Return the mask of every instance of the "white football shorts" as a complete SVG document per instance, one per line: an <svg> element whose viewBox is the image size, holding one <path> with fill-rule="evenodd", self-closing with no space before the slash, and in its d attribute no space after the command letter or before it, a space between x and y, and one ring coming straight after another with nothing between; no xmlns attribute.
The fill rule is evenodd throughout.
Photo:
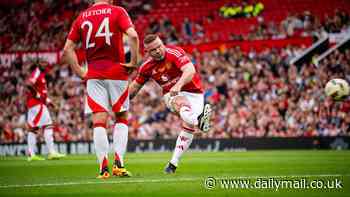
<svg viewBox="0 0 350 197"><path fill-rule="evenodd" d="M88 114L95 112L108 112L112 111L115 112L119 112L128 111L129 107L128 81L123 80L95 79L88 79L87 82L87 94L85 98L85 113Z"/></svg>
<svg viewBox="0 0 350 197"><path fill-rule="evenodd" d="M203 112L204 104L204 95L200 93L193 93L182 91L176 96L183 96L189 101L190 105L191 108L194 114L198 116L197 117ZM174 111L171 106L172 98L170 97L170 93L166 93L163 98L165 102L167 107L172 111Z"/></svg>
<svg viewBox="0 0 350 197"><path fill-rule="evenodd" d="M30 127L40 127L47 126L52 124L52 120L50 114L46 105L44 104L39 104L29 108L29 109L27 113L27 122Z"/></svg>

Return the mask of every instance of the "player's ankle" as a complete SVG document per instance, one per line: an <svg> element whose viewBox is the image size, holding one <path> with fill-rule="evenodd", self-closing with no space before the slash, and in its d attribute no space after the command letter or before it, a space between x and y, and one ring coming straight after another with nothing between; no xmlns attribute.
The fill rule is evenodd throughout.
<svg viewBox="0 0 350 197"><path fill-rule="evenodd" d="M123 168L125 167L121 164L120 160L115 160L114 162L114 166L115 166L119 168Z"/></svg>

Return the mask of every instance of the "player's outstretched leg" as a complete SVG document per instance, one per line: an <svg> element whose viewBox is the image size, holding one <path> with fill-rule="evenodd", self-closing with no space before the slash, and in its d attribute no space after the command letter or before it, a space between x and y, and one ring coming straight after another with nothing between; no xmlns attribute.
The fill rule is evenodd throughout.
<svg viewBox="0 0 350 197"><path fill-rule="evenodd" d="M193 138L193 134L192 134L195 130L186 126L183 126L183 131L181 131L177 139L176 144L172 157L170 161L166 167L164 171L165 173L170 174L175 173L177 167L180 159L184 152L186 152L190 146L192 142Z"/></svg>
<svg viewBox="0 0 350 197"><path fill-rule="evenodd" d="M35 150L36 152L36 145L37 143L36 134L34 130L33 131L29 131L27 135L28 154L29 155L27 159L27 161L41 161L46 159L42 157L36 155Z"/></svg>
<svg viewBox="0 0 350 197"><path fill-rule="evenodd" d="M198 118L198 128L204 132L205 133L207 133L210 129L211 125L210 124L210 120L212 111L211 106L210 104L205 104L203 111Z"/></svg>
<svg viewBox="0 0 350 197"><path fill-rule="evenodd" d="M127 114L123 116L122 114L119 114L116 119L116 123L114 127L113 134L113 144L115 155L114 163L112 171L113 176L126 177L131 177L131 172L127 171L124 165L124 156L127 148L128 136L128 125Z"/></svg>
<svg viewBox="0 0 350 197"><path fill-rule="evenodd" d="M168 93L166 96L165 94L165 100L168 107L172 111L177 112L180 116L181 119L187 124L191 125L196 126L202 131L206 134L210 129L211 125L210 124L210 120L212 111L211 106L210 104L205 104L203 108L203 110L199 116L197 111L190 106L195 106L194 101L190 102L187 97L181 96L170 97Z"/></svg>
<svg viewBox="0 0 350 197"><path fill-rule="evenodd" d="M67 155L59 153L54 149L54 144L53 131L52 126L47 126L45 127L44 128L44 136L45 142L49 152L48 157L49 160L59 159L64 157Z"/></svg>

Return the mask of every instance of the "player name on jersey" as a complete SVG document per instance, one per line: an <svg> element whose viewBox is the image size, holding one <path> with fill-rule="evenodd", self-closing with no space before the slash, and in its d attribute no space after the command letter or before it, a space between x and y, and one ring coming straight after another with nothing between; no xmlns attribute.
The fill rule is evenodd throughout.
<svg viewBox="0 0 350 197"><path fill-rule="evenodd" d="M103 8L105 9L100 9L94 10L83 12L83 18L90 17L88 16L93 16L105 14L111 14L111 10L112 12L111 8Z"/></svg>

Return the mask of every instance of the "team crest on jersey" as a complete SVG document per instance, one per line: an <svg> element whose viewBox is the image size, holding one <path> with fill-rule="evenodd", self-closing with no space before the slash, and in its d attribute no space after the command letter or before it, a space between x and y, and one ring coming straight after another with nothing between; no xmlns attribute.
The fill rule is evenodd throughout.
<svg viewBox="0 0 350 197"><path fill-rule="evenodd" d="M161 80L164 82L165 82L169 81L169 76L165 74L161 76Z"/></svg>
<svg viewBox="0 0 350 197"><path fill-rule="evenodd" d="M164 67L168 70L170 70L172 66L172 63L168 62L167 62Z"/></svg>
<svg viewBox="0 0 350 197"><path fill-rule="evenodd" d="M157 73L161 73L167 71L165 70L170 70L172 65L170 64L172 63L168 62L164 64L156 70Z"/></svg>

